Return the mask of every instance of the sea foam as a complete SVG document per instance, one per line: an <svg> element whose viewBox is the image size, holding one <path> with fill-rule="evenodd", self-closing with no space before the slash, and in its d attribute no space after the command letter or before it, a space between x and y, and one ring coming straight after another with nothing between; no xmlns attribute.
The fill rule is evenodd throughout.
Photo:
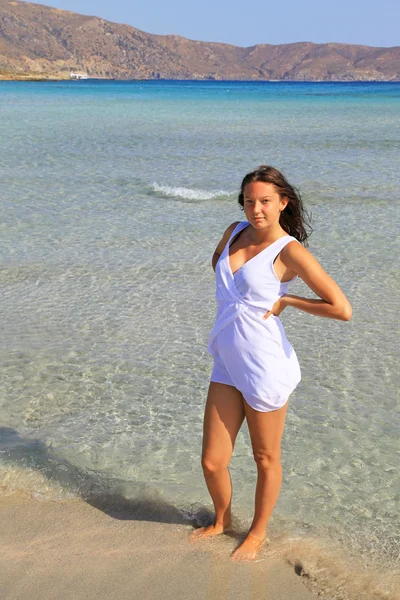
<svg viewBox="0 0 400 600"><path fill-rule="evenodd" d="M220 190L209 191L200 189L195 189L178 186L161 185L153 181L151 188L157 195L169 197L173 197L185 200L209 200L219 198L225 198L231 196L232 192L220 189Z"/></svg>

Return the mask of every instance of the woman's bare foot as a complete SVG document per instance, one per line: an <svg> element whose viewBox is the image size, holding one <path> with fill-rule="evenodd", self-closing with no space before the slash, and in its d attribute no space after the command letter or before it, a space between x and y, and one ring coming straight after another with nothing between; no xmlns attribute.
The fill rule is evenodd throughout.
<svg viewBox="0 0 400 600"><path fill-rule="evenodd" d="M200 539L208 538L216 536L226 532L231 528L231 524L224 525L221 523L215 523L208 526L199 528L194 531L191 535L190 538L191 541L196 541Z"/></svg>
<svg viewBox="0 0 400 600"><path fill-rule="evenodd" d="M233 552L231 556L232 560L239 561L252 561L256 559L260 550L265 542L265 537L260 539L249 533L245 539L239 547Z"/></svg>

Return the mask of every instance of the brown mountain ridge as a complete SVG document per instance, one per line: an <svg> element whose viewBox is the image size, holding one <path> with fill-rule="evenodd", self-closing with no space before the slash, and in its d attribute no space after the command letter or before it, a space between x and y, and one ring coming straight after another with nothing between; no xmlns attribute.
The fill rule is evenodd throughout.
<svg viewBox="0 0 400 600"><path fill-rule="evenodd" d="M113 23L97 17L88 16L19 0L0 0L0 79L51 78L59 79L70 78L70 71L82 71L95 78L134 79L155 79L279 80L374 81L400 81L400 46L389 48L334 43L318 44L303 42L279 45L261 44L246 48L220 43L194 41L173 35L153 35L127 25Z"/></svg>

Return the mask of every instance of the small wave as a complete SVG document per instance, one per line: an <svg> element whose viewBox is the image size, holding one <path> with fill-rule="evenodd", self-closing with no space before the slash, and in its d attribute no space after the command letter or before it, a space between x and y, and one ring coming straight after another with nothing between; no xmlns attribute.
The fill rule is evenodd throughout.
<svg viewBox="0 0 400 600"><path fill-rule="evenodd" d="M196 200L209 200L219 198L225 198L231 196L233 193L225 190L220 190L208 191L199 189L195 189L183 187L179 187L164 185L159 185L158 183L154 182L150 188L159 195L178 198L191 201Z"/></svg>
<svg viewBox="0 0 400 600"><path fill-rule="evenodd" d="M60 500L75 499L80 496L69 490L64 484L50 479L43 473L34 468L13 466L15 467L0 465L0 498L6 496L16 494L40 500L48 500L53 501Z"/></svg>

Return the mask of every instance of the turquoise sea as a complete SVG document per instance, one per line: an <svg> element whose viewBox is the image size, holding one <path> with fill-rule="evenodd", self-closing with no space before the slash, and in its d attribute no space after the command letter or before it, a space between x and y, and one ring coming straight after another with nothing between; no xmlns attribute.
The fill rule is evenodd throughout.
<svg viewBox="0 0 400 600"><path fill-rule="evenodd" d="M398 365L399 335L399 233L400 83L198 82L147 81L123 82L89 80L69 82L0 82L0 230L1 234L0 303L2 330L0 341L0 494L23 491L45 502L80 496L94 503L120 498L141 509L143 518L168 520L170 514L180 514L183 521L201 523L211 506L200 467L203 410L212 362L205 348L215 314L214 277L209 260L224 230L232 221L244 219L236 200L241 177L261 163L278 166L299 189L312 216L311 250L346 293L353 306L353 319L347 323L330 321L287 309L281 318L302 367L303 381L291 397L283 443L284 482L269 530L270 550L294 562L300 557L325 598L394 599L400 596L400 518ZM251 519L256 472L249 437L244 425L232 459L233 507L238 525L244 529ZM292 293L309 294L300 282Z"/></svg>

